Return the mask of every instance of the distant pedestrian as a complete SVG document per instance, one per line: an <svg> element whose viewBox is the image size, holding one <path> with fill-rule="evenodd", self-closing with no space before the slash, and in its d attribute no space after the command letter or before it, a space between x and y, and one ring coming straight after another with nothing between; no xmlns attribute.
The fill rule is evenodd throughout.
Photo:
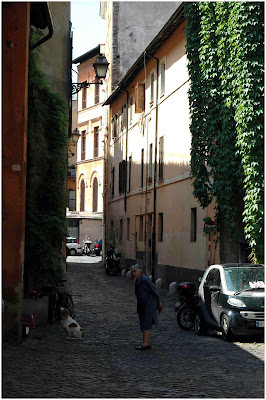
<svg viewBox="0 0 266 400"><path fill-rule="evenodd" d="M137 264L132 267L132 272L135 279L136 277L135 286L135 292L137 299L137 313L139 314L140 326L143 336L143 343L135 349L139 350L144 350L151 349L150 340L150 332L153 324L156 324L158 320L157 309L160 313L162 310L162 305L159 294L157 289L150 279L143 274L142 270L138 264Z"/></svg>

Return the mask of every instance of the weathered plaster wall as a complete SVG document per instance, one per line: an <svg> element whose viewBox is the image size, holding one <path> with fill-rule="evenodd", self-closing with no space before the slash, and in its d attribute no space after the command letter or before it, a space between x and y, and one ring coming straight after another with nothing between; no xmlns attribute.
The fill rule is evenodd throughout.
<svg viewBox="0 0 266 400"><path fill-rule="evenodd" d="M119 82L122 77L136 60L152 40L159 32L164 25L181 3L176 1L170 2L130 2L113 2L113 75L114 85Z"/></svg>
<svg viewBox="0 0 266 400"><path fill-rule="evenodd" d="M69 84L70 80L70 46L69 42L70 36L70 2L58 2L49 2L54 24L54 33L51 39L41 45L40 52L40 60L41 67L47 78L56 92L62 95L66 102L69 96L69 92L70 88Z"/></svg>

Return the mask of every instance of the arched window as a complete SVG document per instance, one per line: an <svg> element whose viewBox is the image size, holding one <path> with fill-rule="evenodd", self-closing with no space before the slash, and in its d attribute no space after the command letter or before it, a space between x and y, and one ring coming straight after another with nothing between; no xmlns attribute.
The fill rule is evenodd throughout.
<svg viewBox="0 0 266 400"><path fill-rule="evenodd" d="M93 212L97 212L98 204L98 181L96 177L95 177L93 181L93 208L92 206Z"/></svg>
<svg viewBox="0 0 266 400"><path fill-rule="evenodd" d="M84 211L85 209L85 183L83 179L80 184L80 211Z"/></svg>

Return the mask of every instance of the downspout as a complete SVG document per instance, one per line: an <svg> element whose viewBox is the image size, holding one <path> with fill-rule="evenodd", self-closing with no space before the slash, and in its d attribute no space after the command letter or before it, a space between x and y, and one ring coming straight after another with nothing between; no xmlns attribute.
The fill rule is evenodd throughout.
<svg viewBox="0 0 266 400"><path fill-rule="evenodd" d="M45 7L45 12L47 20L47 24L49 32L48 35L47 35L31 46L31 50L32 50L39 46L48 40L53 36L54 28L54 26L51 11L49 6L47 2L47 7Z"/></svg>
<svg viewBox="0 0 266 400"><path fill-rule="evenodd" d="M152 244L152 280L154 283L155 279L155 275L156 257L156 228L157 212L156 208L157 204L157 192L156 188L157 178L157 155L158 127L158 99L159 77L159 59L145 52L149 57L150 57L156 60L157 64L157 69L156 90L156 116L155 137L155 145L154 166L154 212L153 210L154 218L153 223Z"/></svg>
<svg viewBox="0 0 266 400"><path fill-rule="evenodd" d="M122 89L122 87L119 87L119 88L121 92L125 92L127 96L126 101L126 152L125 156L126 166L126 173L125 186L124 205L124 210L126 213L127 209L127 168L128 144L128 109L129 97L129 93L126 89Z"/></svg>

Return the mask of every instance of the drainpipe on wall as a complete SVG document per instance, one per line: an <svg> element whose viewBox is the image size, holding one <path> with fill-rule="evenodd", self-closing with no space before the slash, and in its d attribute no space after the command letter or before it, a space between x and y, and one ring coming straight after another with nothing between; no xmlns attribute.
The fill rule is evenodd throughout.
<svg viewBox="0 0 266 400"><path fill-rule="evenodd" d="M128 109L129 97L129 93L126 89L122 89L122 87L119 87L121 92L125 92L127 96L126 101L126 152L125 156L126 166L126 182L125 187L124 204L124 210L126 213L127 209L127 166L128 144Z"/></svg>
<svg viewBox="0 0 266 400"><path fill-rule="evenodd" d="M157 157L158 125L158 91L159 83L158 85L159 79L159 59L145 52L148 56L156 60L157 64L157 68L156 91L156 116L155 137L155 145L154 166L154 213L153 211L154 217L153 223L152 244L152 280L154 283L155 279L155 275L156 257L156 227L157 213L156 209L157 195L156 187L157 179Z"/></svg>
<svg viewBox="0 0 266 400"><path fill-rule="evenodd" d="M54 30L54 26L51 11L48 3L47 1L44 5L44 10L47 23L47 28L48 26L49 33L37 42L31 46L31 50L35 49L36 48L48 40L53 36Z"/></svg>

